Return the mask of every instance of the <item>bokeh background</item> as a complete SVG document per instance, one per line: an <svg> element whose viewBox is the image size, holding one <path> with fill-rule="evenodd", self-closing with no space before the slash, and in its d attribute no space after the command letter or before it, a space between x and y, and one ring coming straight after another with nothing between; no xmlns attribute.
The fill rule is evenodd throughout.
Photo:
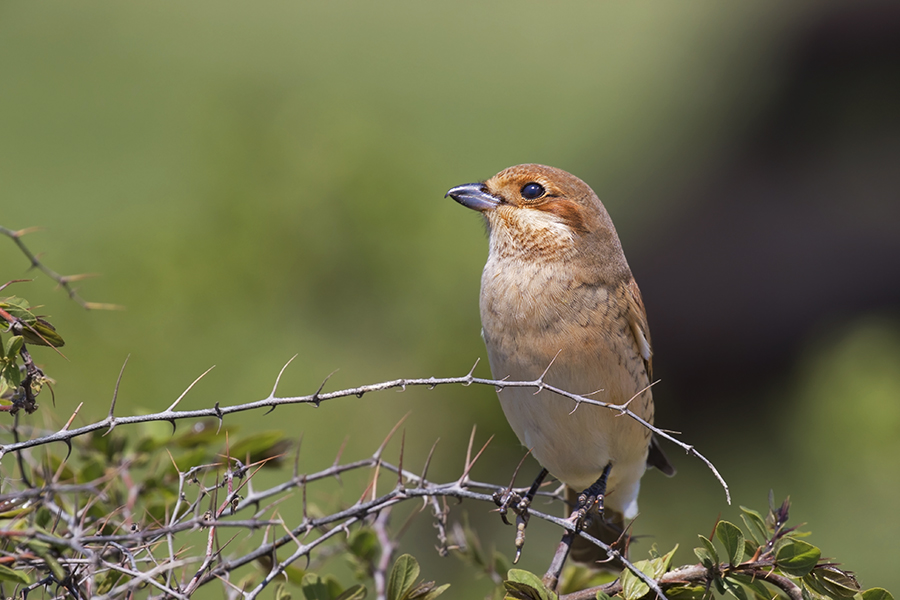
<svg viewBox="0 0 900 600"><path fill-rule="evenodd" d="M183 402L186 408L246 402L266 396L282 363L299 354L282 381L283 393L310 393L335 369L331 390L400 377L463 375L484 354L476 299L487 240L478 216L442 196L449 186L485 178L514 163L541 162L569 170L588 182L608 206L644 295L654 340L659 425L679 431L715 462L733 488L733 507L706 468L669 447L680 474L670 480L653 471L646 476L636 531L665 548L681 543L677 561L694 561L689 548L722 517L737 521L740 504L764 510L768 492L792 498L796 520L807 522L815 543L859 575L864 586L900 590L896 546L900 525L900 9L888 2L620 3L574 2L220 2L3 2L0 6L0 226L45 227L26 240L56 271L102 273L79 288L89 300L122 304L126 311L85 313L41 276L15 291L45 305L66 338L68 362L46 352L37 357L57 381L55 409L47 401L35 418L63 422L81 401L83 423L105 417L118 369L130 353L117 413L162 410L206 367L218 366ZM348 459L366 456L406 412L406 461L415 470L437 437L441 438L430 473L437 479L458 477L472 425L479 443L496 435L473 477L505 484L522 453L489 387L392 392L239 417L244 430L282 429L304 439L303 469L327 467L346 436ZM425 578L454 582L452 597L482 597L491 587L452 558L438 559L427 514L403 541L422 560ZM484 505L461 505L489 543L508 553L513 536ZM523 565L542 573L558 533L533 522ZM28 262L0 239L0 278L22 278Z"/></svg>

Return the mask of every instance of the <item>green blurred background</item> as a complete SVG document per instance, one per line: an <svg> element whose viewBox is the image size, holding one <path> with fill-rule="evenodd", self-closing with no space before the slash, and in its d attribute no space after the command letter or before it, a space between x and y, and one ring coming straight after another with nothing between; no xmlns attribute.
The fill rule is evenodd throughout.
<svg viewBox="0 0 900 600"><path fill-rule="evenodd" d="M37 358L57 381L55 409L46 401L33 419L63 422L81 401L83 423L104 417L120 365L131 354L116 412L161 411L206 367L218 366L183 402L184 408L248 402L266 396L282 363L299 354L282 381L283 394L310 394L336 368L330 390L400 377L463 375L484 354L476 299L487 240L478 216L442 196L453 185L483 179L512 164L535 161L564 168L586 180L607 204L646 300L656 351L658 423L679 431L715 462L732 487L735 506L727 507L721 488L701 464L669 449L680 473L671 481L652 471L645 479L637 530L665 548L682 543L677 560L689 562L697 532L709 533L717 515L736 521L738 503L764 510L768 491L793 498L795 516L815 533L811 541L859 575L864 586L900 590L896 545L900 530L900 181L900 12L894 4L870 2L474 3L372 2L4 2L0 6L0 226L47 228L25 240L54 270L103 274L79 287L89 300L122 304L125 312L84 312L42 277L15 290L49 312L67 341L67 362L44 351ZM489 387L391 392L235 418L245 431L279 428L304 439L303 470L325 468L348 435L347 459L366 456L406 412L406 460L416 471L435 438L442 438L430 472L436 480L458 477L471 427L478 424L477 442L497 436L472 476L505 484L522 453ZM422 561L425 578L455 581L453 597L481 597L491 588L452 558L438 559L427 514L403 539ZM485 539L508 553L514 536L485 505L461 505ZM533 523L523 565L542 573L558 535L552 528ZM8 241L0 254L3 280L24 277L26 261ZM345 489L347 502L362 491Z"/></svg>

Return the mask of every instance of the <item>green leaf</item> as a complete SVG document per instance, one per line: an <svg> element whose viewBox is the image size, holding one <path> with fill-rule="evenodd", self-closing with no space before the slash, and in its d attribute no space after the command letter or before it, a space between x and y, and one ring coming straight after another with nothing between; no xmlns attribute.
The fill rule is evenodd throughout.
<svg viewBox="0 0 900 600"><path fill-rule="evenodd" d="M713 557L706 548L697 547L697 548L692 549L704 567L708 569L713 569L716 564L716 562Z"/></svg>
<svg viewBox="0 0 900 600"><path fill-rule="evenodd" d="M490 560L483 548L476 531L470 527L467 515L464 519L463 534L467 556L479 570L487 570L490 566Z"/></svg>
<svg viewBox="0 0 900 600"><path fill-rule="evenodd" d="M14 389L20 385L22 380L23 375L15 359L8 359L4 358L3 363L2 374L0 374L6 380L7 384L10 388Z"/></svg>
<svg viewBox="0 0 900 600"><path fill-rule="evenodd" d="M417 600L433 600L439 596L450 587L450 584L445 584L434 588L434 584L432 581L428 586L429 589L422 595L411 595L410 598Z"/></svg>
<svg viewBox="0 0 900 600"><path fill-rule="evenodd" d="M33 552L42 558L53 575L59 581L64 581L68 575L66 571L53 555L51 545L45 542L37 540L31 540L25 543Z"/></svg>
<svg viewBox="0 0 900 600"><path fill-rule="evenodd" d="M0 303L0 307L8 313L11 317L19 319L29 324L34 322L36 318L30 309L31 307L28 301L22 298L13 296L5 298Z"/></svg>
<svg viewBox="0 0 900 600"><path fill-rule="evenodd" d="M492 561L488 572L499 573L505 573L512 569L512 564L506 555L496 550L494 550L492 554Z"/></svg>
<svg viewBox="0 0 900 600"><path fill-rule="evenodd" d="M598 591L595 596L595 600L612 600L612 597L602 591Z"/></svg>
<svg viewBox="0 0 900 600"><path fill-rule="evenodd" d="M331 595L329 592L326 582L317 575L312 573L309 573L303 577L301 584L301 589L304 596L305 600L331 600Z"/></svg>
<svg viewBox="0 0 900 600"><path fill-rule="evenodd" d="M242 438L232 444L229 450L229 455L242 461L246 461L249 454L249 464L282 455L289 450L292 443L281 430L272 430L252 434ZM268 461L267 466L275 466L279 461L276 459Z"/></svg>
<svg viewBox="0 0 900 600"><path fill-rule="evenodd" d="M809 574L803 578L804 583L821 595L833 598L851 598L857 595L860 591L859 583L853 575L832 565L825 565L816 568Z"/></svg>
<svg viewBox="0 0 900 600"><path fill-rule="evenodd" d="M367 595L367 589L361 583L356 585L352 586L339 595L335 600L363 600Z"/></svg>
<svg viewBox="0 0 900 600"><path fill-rule="evenodd" d="M762 583L761 581L754 576L746 575L737 573L733 573L727 577L733 582L739 583L744 589L744 591L749 590L757 600L770 600L773 596Z"/></svg>
<svg viewBox="0 0 900 600"><path fill-rule="evenodd" d="M95 455L89 457L80 468L75 472L76 482L79 483L86 483L99 479L104 475L106 463L105 464L101 462L100 457Z"/></svg>
<svg viewBox="0 0 900 600"><path fill-rule="evenodd" d="M658 574L653 577L656 579L658 579L670 569L675 553L679 549L679 544L676 544L669 552L659 558L662 562L662 570Z"/></svg>
<svg viewBox="0 0 900 600"><path fill-rule="evenodd" d="M186 471L192 467L216 461L214 457L209 451L211 448L207 446L192 449L174 457L176 467L181 471Z"/></svg>
<svg viewBox="0 0 900 600"><path fill-rule="evenodd" d="M718 565L719 561L718 555L711 541L702 535L698 535L698 536L703 544L703 548L694 548L694 552L703 565L708 569L713 569Z"/></svg>
<svg viewBox="0 0 900 600"><path fill-rule="evenodd" d="M12 569L3 565L0 565L0 581L6 581L17 582L26 585L30 585L31 581L27 574L25 572Z"/></svg>
<svg viewBox="0 0 900 600"><path fill-rule="evenodd" d="M35 520L36 525L41 528L46 528L50 521L52 517L51 513L46 507L42 505L38 510Z"/></svg>
<svg viewBox="0 0 900 600"><path fill-rule="evenodd" d="M742 517L748 531L758 545L762 545L768 540L768 533L765 522L762 516L756 511L740 505L741 512L743 512Z"/></svg>
<svg viewBox="0 0 900 600"><path fill-rule="evenodd" d="M622 574L623 595L626 600L636 600L646 595L650 591L650 587L629 570L625 570ZM639 561L633 565L643 572L642 564L648 561Z"/></svg>
<svg viewBox="0 0 900 600"><path fill-rule="evenodd" d="M351 554L359 559L367 561L374 561L378 554L380 549L376 534L371 529L363 528L354 532L350 539L348 544Z"/></svg>
<svg viewBox="0 0 900 600"><path fill-rule="evenodd" d="M714 563L719 563L720 561L718 554L713 544L709 539L702 535L698 535L698 536L706 549L709 553Z"/></svg>
<svg viewBox="0 0 900 600"><path fill-rule="evenodd" d="M741 530L735 525L727 521L721 521L716 525L715 535L724 547L729 560L729 564L733 566L740 564L742 562L744 551L744 536Z"/></svg>
<svg viewBox="0 0 900 600"><path fill-rule="evenodd" d="M22 334L29 343L44 346L61 347L65 345L64 341L56 331L55 327L43 318L37 317L34 323L32 323L30 328L23 328Z"/></svg>
<svg viewBox="0 0 900 600"><path fill-rule="evenodd" d="M804 541L785 538L783 543L776 548L775 563L777 567L787 574L796 577L803 577L812 571L818 563L821 553L819 549Z"/></svg>
<svg viewBox="0 0 900 600"><path fill-rule="evenodd" d="M666 596L669 600L704 600L708 595L708 591L705 586L693 584L686 584L669 587L665 590Z"/></svg>
<svg viewBox="0 0 900 600"><path fill-rule="evenodd" d="M219 438L217 437L227 431L234 433L234 429L223 428L223 432L219 432L219 425L217 420L212 418L196 421L189 428L175 437L172 437L172 430L169 425L158 434L165 440L165 445L170 446L174 445L181 448L190 449L194 449L200 447L206 447L217 442L217 438L222 440L226 436ZM231 452L231 456L244 460L244 457ZM215 449L207 449L212 453ZM155 437L156 432L152 432Z"/></svg>
<svg viewBox="0 0 900 600"><path fill-rule="evenodd" d="M24 338L21 336L11 336L5 340L3 349L5 356L11 360L15 361L21 348L24 344Z"/></svg>
<svg viewBox="0 0 900 600"><path fill-rule="evenodd" d="M285 567L282 575L286 577L288 581L296 585L300 585L304 576L305 576L306 572L303 568L295 566L293 563Z"/></svg>
<svg viewBox="0 0 900 600"><path fill-rule="evenodd" d="M508 573L507 578L504 582L504 586L507 592L506 598L510 598L514 600L557 600L557 595L545 587L541 579L534 574L524 570L516 569L511 569Z"/></svg>
<svg viewBox="0 0 900 600"><path fill-rule="evenodd" d="M403 600L406 594L412 587L416 579L419 575L420 569L419 565L415 558L408 554L402 554L395 562L389 576L387 591L387 600Z"/></svg>
<svg viewBox="0 0 900 600"><path fill-rule="evenodd" d="M562 596L590 588L594 588L611 582L617 579L622 571L601 571L587 566L573 563L566 565L559 579L556 591L558 595Z"/></svg>
<svg viewBox="0 0 900 600"><path fill-rule="evenodd" d="M328 591L329 598L334 598L340 595L344 591L343 587L338 580L334 575L329 574L324 578L324 582Z"/></svg>
<svg viewBox="0 0 900 600"><path fill-rule="evenodd" d="M745 590L738 582L729 577L723 579L722 583L726 591L731 595L738 600L749 600Z"/></svg>
<svg viewBox="0 0 900 600"><path fill-rule="evenodd" d="M715 577L712 582L714 587L719 594L725 594L726 591L723 579L720 577Z"/></svg>
<svg viewBox="0 0 900 600"><path fill-rule="evenodd" d="M286 592L284 583L281 583L275 588L274 595L275 600L291 600L292 596L289 592Z"/></svg>
<svg viewBox="0 0 900 600"><path fill-rule="evenodd" d="M892 594L883 588L877 587L876 588L872 588L863 592L862 595L863 600L893 600Z"/></svg>
<svg viewBox="0 0 900 600"><path fill-rule="evenodd" d="M666 572L670 565L675 552L678 546L662 557L649 560L638 561L633 564L638 570L649 577L650 579L657 580ZM626 600L636 600L644 596L650 591L650 587L635 574L629 570L625 570L622 574L621 579L623 590L623 595Z"/></svg>
<svg viewBox="0 0 900 600"><path fill-rule="evenodd" d="M108 571L97 577L97 586L94 591L97 595L107 594L124 576L124 573L112 570L108 570Z"/></svg>

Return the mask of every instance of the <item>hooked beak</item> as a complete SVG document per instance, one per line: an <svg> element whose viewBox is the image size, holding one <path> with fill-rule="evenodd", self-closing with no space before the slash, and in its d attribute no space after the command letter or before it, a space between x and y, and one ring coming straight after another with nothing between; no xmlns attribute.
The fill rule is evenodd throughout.
<svg viewBox="0 0 900 600"><path fill-rule="evenodd" d="M445 195L445 197L450 197L465 207L482 212L495 209L502 201L490 194L482 183L470 183L451 188Z"/></svg>

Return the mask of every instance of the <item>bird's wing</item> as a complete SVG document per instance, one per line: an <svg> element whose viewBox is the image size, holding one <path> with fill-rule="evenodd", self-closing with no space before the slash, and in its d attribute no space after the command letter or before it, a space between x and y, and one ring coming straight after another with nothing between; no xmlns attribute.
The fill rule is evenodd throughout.
<svg viewBox="0 0 900 600"><path fill-rule="evenodd" d="M628 285L628 292L626 300L628 306L627 313L632 333L638 345L640 353L644 361L648 379L652 379L652 351L649 330L647 322L646 312L640 291L635 280L632 278Z"/></svg>
<svg viewBox="0 0 900 600"><path fill-rule="evenodd" d="M628 285L628 315L630 326L645 364L648 380L652 380L652 351L646 313L639 288L633 278ZM647 460L647 464L658 469L667 476L673 476L676 471L674 467L663 452L656 437L652 435Z"/></svg>

